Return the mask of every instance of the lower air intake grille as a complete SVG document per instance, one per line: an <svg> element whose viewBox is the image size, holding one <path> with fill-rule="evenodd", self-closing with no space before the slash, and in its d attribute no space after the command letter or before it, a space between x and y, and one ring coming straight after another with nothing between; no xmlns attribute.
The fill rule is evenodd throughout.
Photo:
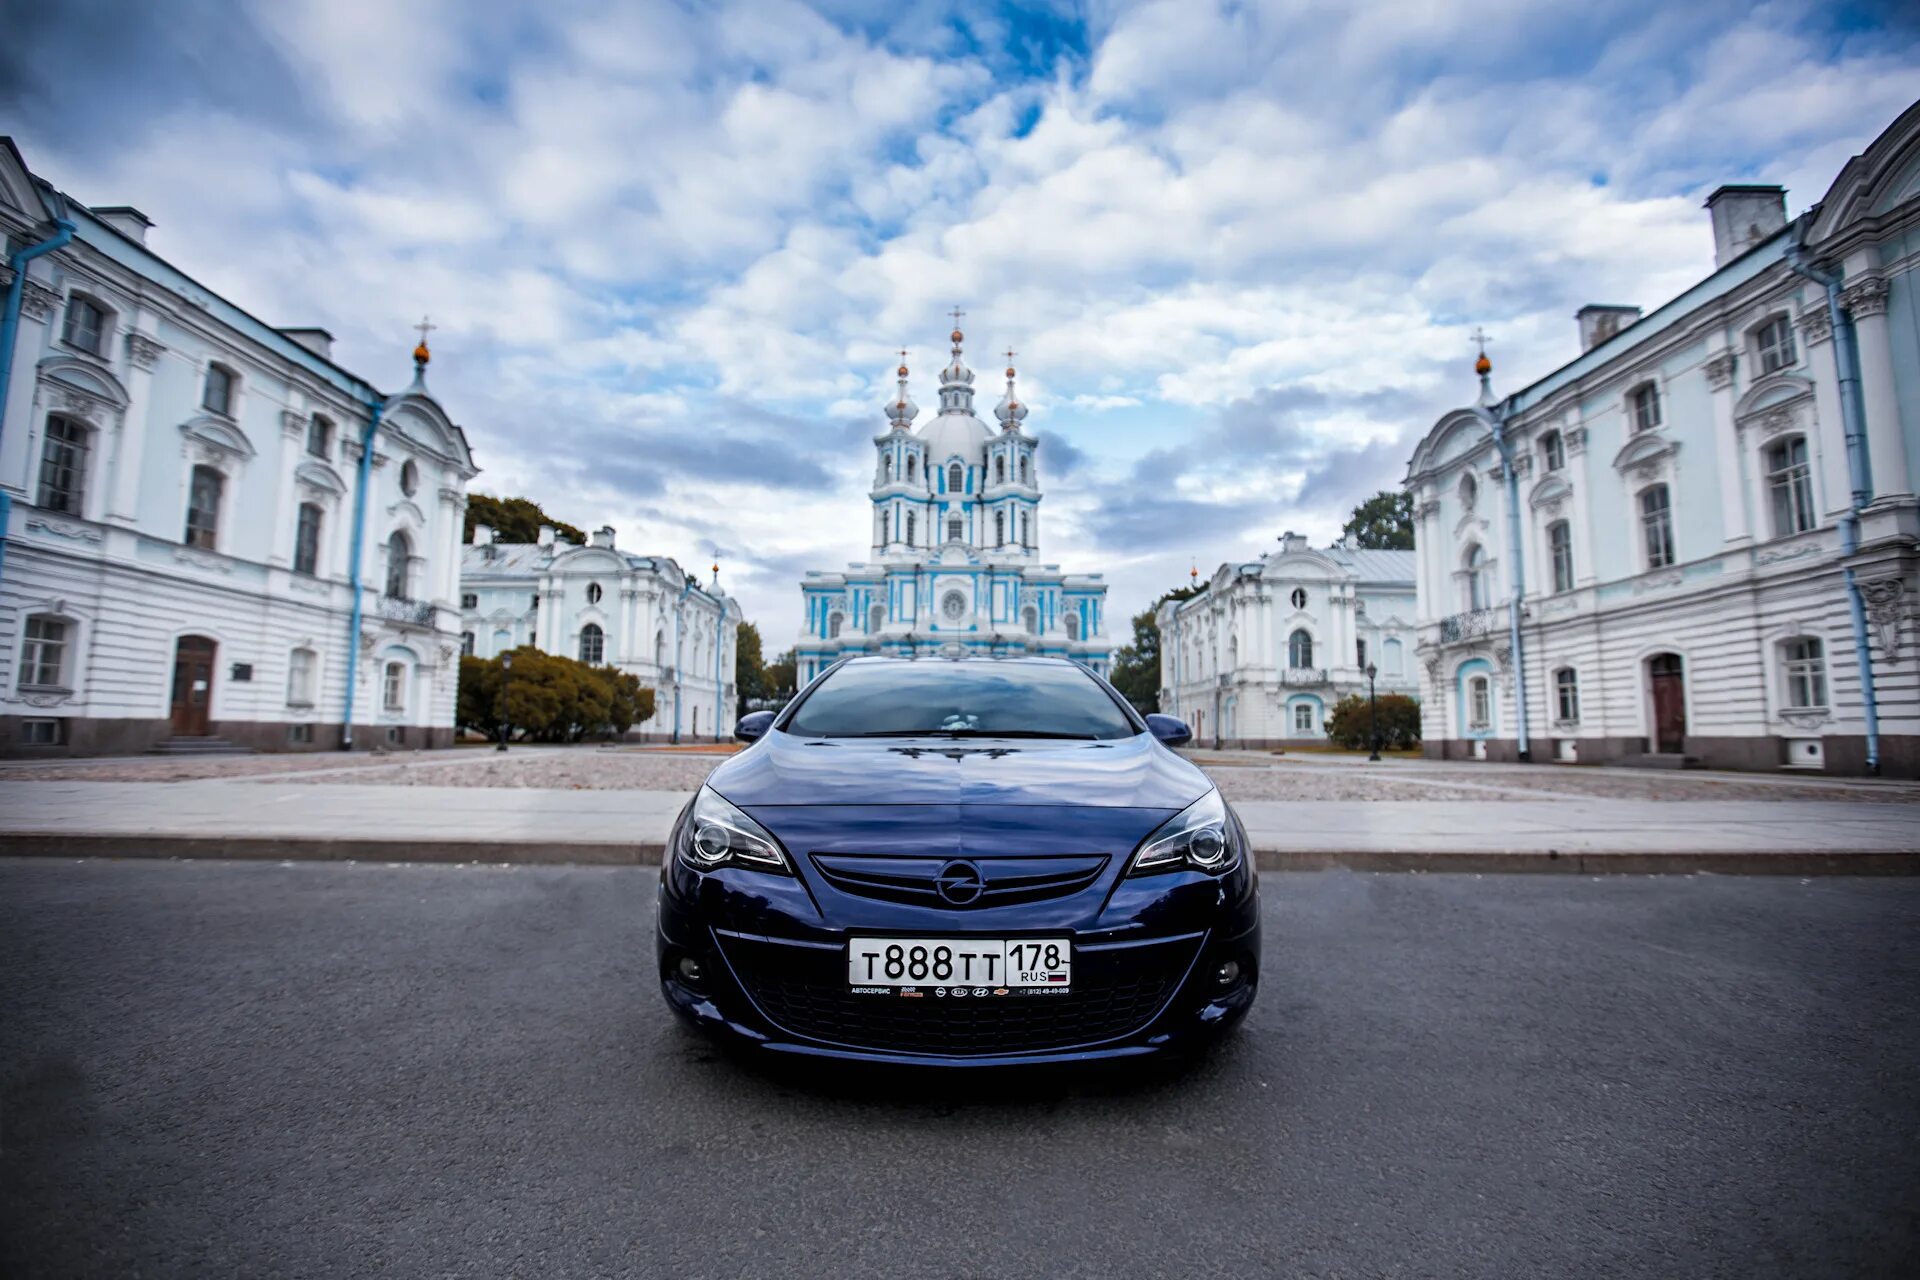
<svg viewBox="0 0 1920 1280"><path fill-rule="evenodd" d="M934 997L931 992L920 998L855 994L848 988L845 952L790 946L764 940L722 935L719 946L750 997L770 1020L794 1035L839 1046L877 1051L952 1056L985 1056L1071 1049L1120 1038L1146 1027L1171 998L1191 966L1203 939L1188 937L1109 950L1075 950L1073 991L1066 996Z"/></svg>

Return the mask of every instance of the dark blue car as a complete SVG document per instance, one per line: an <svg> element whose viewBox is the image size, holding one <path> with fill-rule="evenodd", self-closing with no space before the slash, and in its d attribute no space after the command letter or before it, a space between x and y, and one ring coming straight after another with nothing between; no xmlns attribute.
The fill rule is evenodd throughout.
<svg viewBox="0 0 1920 1280"><path fill-rule="evenodd" d="M676 821L662 871L658 921L659 972L666 1001L688 1020L758 1046L797 1054L948 1065L1054 1062L1130 1056L1199 1045L1240 1020L1255 998L1260 956L1256 874L1241 823L1204 774L1168 748L1189 736L1177 719L1139 716L1107 683L1077 664L1055 659L908 659L860 657L830 667L781 712L743 717L738 733L755 744L720 767Z"/></svg>

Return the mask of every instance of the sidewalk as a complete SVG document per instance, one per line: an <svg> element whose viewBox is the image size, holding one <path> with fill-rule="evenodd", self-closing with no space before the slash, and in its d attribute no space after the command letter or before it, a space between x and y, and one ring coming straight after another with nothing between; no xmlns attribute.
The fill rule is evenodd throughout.
<svg viewBox="0 0 1920 1280"><path fill-rule="evenodd" d="M692 793L668 790L575 790L355 784L344 771L336 781L293 783L235 778L176 782L0 781L0 854L426 861L657 863L674 817ZM1378 800L1372 802L1236 800L1263 868L1300 869L1339 866L1370 870L1812 873L1920 874L1920 805L1832 799L1775 801L1705 800L1670 802L1560 796L1493 803Z"/></svg>

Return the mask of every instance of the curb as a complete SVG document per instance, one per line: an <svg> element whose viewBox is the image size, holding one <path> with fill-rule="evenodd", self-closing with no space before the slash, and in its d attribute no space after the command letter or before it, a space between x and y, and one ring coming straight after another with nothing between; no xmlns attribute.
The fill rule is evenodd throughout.
<svg viewBox="0 0 1920 1280"><path fill-rule="evenodd" d="M26 857L397 862L404 863L497 863L531 865L659 865L665 847L659 842L559 842L542 844L493 840L419 840L249 836L116 835L51 832L0 834L0 856ZM1265 848L1255 852L1257 866L1268 871L1323 871L1610 875L1689 874L1817 876L1846 875L1920 876L1920 850L1846 853L1787 850L1707 852L1559 851L1278 850Z"/></svg>

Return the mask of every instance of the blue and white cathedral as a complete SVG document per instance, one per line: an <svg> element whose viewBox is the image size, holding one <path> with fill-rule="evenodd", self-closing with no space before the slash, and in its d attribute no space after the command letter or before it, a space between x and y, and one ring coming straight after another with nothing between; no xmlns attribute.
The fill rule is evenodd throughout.
<svg viewBox="0 0 1920 1280"><path fill-rule="evenodd" d="M920 411L908 392L908 367L900 364L898 392L886 406L887 429L873 438L876 450L870 559L837 572L812 571L801 581L805 622L795 650L798 681L803 685L840 657L852 654L975 656L1033 654L1072 658L1105 675L1112 655L1104 617L1106 585L1100 574L1068 574L1038 560L1040 487L1036 456L1039 441L1022 430L1029 408L1018 399L1012 365L1006 369L1007 391L995 410L997 432L974 415L974 374L962 361L962 331L951 333L952 361L941 374L938 413L916 429Z"/></svg>

